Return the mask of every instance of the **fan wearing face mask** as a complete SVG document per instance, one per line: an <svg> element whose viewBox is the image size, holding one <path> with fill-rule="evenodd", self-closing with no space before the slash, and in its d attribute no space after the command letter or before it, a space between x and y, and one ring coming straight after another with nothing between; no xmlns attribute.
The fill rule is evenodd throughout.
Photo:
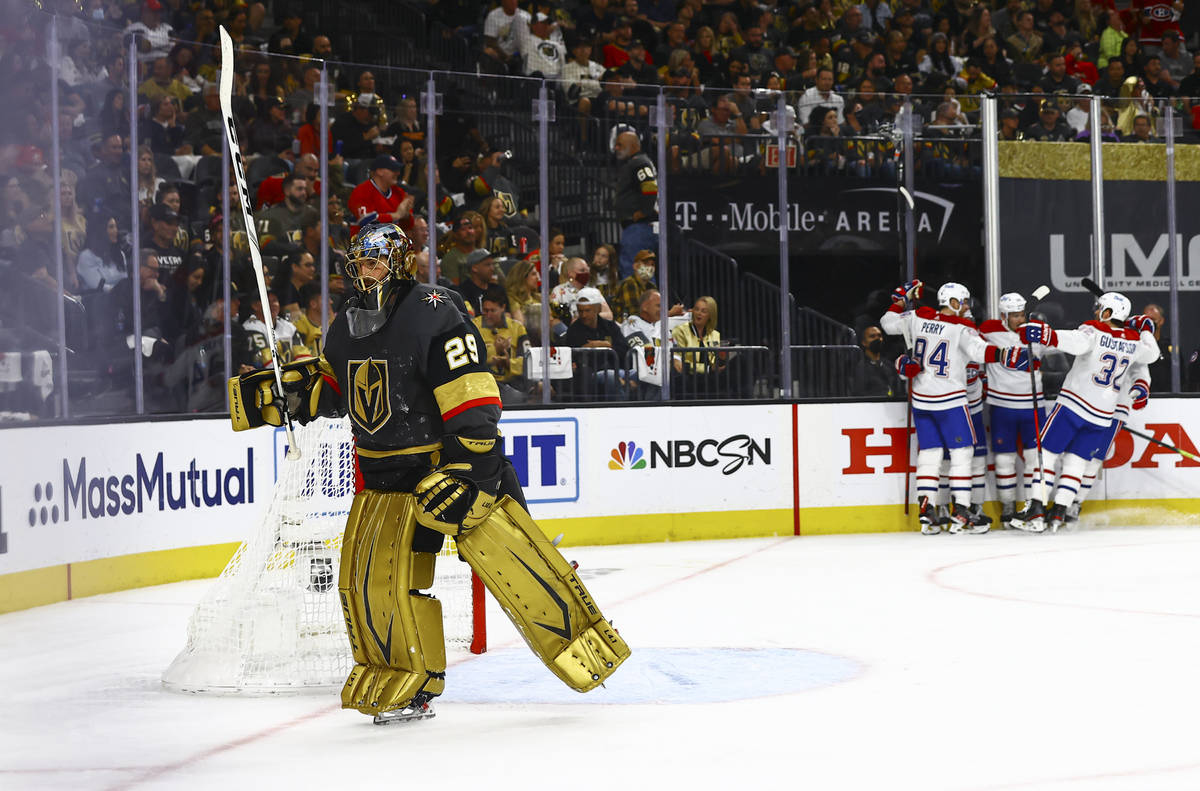
<svg viewBox="0 0 1200 791"><path fill-rule="evenodd" d="M580 290L588 286L591 277L589 264L582 258L576 257L567 260L564 265L565 279L551 291L549 298L551 305L558 306L559 310L564 312L569 311L571 323L578 317L577 303ZM607 301L601 296L601 302L600 317L612 322L614 314Z"/></svg>
<svg viewBox="0 0 1200 791"><path fill-rule="evenodd" d="M875 325L865 328L860 343L863 353L855 364L851 381L851 393L856 396L892 397L903 392L905 387L895 372L892 360L884 356L884 341L882 329Z"/></svg>

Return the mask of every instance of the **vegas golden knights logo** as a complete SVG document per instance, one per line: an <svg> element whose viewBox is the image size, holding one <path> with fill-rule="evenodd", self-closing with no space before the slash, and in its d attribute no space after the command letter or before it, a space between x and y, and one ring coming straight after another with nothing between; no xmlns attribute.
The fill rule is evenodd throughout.
<svg viewBox="0 0 1200 791"><path fill-rule="evenodd" d="M391 416L387 361L368 358L367 360L352 360L348 362L348 378L350 382L349 413L355 423L368 433L373 434L386 424Z"/></svg>

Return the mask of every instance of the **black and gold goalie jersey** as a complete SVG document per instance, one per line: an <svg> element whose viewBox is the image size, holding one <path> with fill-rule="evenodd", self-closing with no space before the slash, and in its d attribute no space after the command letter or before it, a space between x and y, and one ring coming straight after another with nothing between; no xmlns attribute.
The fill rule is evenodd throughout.
<svg viewBox="0 0 1200 791"><path fill-rule="evenodd" d="M388 318L381 330L362 338L351 337L344 310L332 322L325 341L324 356L337 379L337 384L350 419L366 488L394 489L411 479L403 473L415 465L428 464L428 453L438 448L444 433L483 439L496 438L502 403L496 382L487 366L485 345L468 317L460 296L451 290L415 283L403 284Z"/></svg>

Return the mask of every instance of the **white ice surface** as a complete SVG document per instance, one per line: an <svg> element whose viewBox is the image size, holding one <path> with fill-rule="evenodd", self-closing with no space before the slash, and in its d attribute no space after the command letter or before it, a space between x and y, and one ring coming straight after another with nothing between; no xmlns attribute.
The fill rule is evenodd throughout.
<svg viewBox="0 0 1200 791"><path fill-rule="evenodd" d="M1053 536L996 532L983 536L895 534L743 540L571 549L595 597L634 650L606 688L584 696L568 691L532 658L496 609L489 611L491 652L479 657L454 657L434 720L379 728L361 714L339 710L337 695L256 698L204 697L164 691L158 677L182 646L188 615L208 582L184 583L101 596L0 616L0 788L325 789L750 789L1200 789L1200 528L1107 528Z"/></svg>

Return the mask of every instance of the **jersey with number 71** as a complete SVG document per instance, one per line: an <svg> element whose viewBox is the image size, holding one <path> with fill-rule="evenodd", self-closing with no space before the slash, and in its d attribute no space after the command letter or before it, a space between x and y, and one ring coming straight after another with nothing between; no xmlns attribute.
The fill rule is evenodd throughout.
<svg viewBox="0 0 1200 791"><path fill-rule="evenodd" d="M1056 331L1058 349L1076 356L1074 362L1064 381L1057 403L1090 423L1101 426L1110 426L1121 392L1132 383L1129 366L1156 361L1160 354L1158 346L1151 333L1139 334L1134 330L1093 320L1085 323L1076 330Z"/></svg>
<svg viewBox="0 0 1200 791"><path fill-rule="evenodd" d="M912 355L923 367L912 383L912 404L915 409L934 411L946 410L967 406L967 367L970 362L984 362L987 345L970 319L942 314L930 307L921 307L914 311L902 311L895 306L881 317L881 328L889 334L900 335L908 334L912 341Z"/></svg>

